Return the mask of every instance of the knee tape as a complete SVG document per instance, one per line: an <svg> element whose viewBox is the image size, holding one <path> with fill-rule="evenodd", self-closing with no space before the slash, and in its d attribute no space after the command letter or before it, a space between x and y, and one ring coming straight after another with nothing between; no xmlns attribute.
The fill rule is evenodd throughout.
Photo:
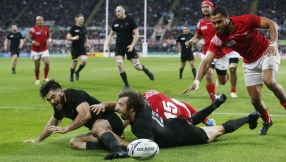
<svg viewBox="0 0 286 162"><path fill-rule="evenodd" d="M135 67L141 64L140 63L139 61L133 64L134 68Z"/></svg>
<svg viewBox="0 0 286 162"><path fill-rule="evenodd" d="M120 60L116 60L116 61L118 65L123 64L123 60L121 58Z"/></svg>
<svg viewBox="0 0 286 162"><path fill-rule="evenodd" d="M236 68L237 67L237 63L230 63L229 66L229 68Z"/></svg>
<svg viewBox="0 0 286 162"><path fill-rule="evenodd" d="M87 61L88 59L89 58L85 55L81 55L83 56L80 56L81 61Z"/></svg>

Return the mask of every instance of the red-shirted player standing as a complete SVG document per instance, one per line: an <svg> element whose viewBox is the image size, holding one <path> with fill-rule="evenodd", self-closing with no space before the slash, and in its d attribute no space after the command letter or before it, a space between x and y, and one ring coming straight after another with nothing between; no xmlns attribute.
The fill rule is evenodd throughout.
<svg viewBox="0 0 286 162"><path fill-rule="evenodd" d="M212 12L212 17L211 15L212 22L217 32L211 41L206 59L202 62L198 71L197 80L201 80L209 64L210 64L221 47L228 47L238 52L243 58L243 62L245 82L249 94L251 98L251 102L255 109L255 110L259 112L261 117L264 122L262 127L259 132L259 135L265 135L273 123L262 100L262 91L263 83L269 88L280 101L280 103L286 110L286 94L284 89L276 80L280 62L280 55L277 47L278 33L278 26L276 22L267 18L249 14L230 18L227 10L223 7L216 7ZM270 41L259 32L257 28L269 29L270 37ZM186 93L194 89L198 89L199 85L195 82L183 92Z"/></svg>
<svg viewBox="0 0 286 162"><path fill-rule="evenodd" d="M40 83L39 75L40 71L40 59L42 59L45 65L44 70L44 79L43 77L44 82L48 81L49 63L49 54L48 45L52 42L51 35L49 29L45 26L43 26L43 24L44 20L42 16L37 16L36 19L36 25L32 28L30 29L29 36L29 40L32 44L31 54L31 58L34 60L35 66L35 74L36 80L35 85L39 85Z"/></svg>
<svg viewBox="0 0 286 162"><path fill-rule="evenodd" d="M190 40L186 42L186 46L190 46L191 44L195 44L199 42L202 37L204 40L204 45L203 54L201 57L203 61L205 59L207 50L208 50L209 44L216 31L215 30L212 24L210 15L213 8L213 5L211 1L206 0L201 3L202 11L204 18L197 24L195 36ZM216 54L215 58L208 69L206 75L205 73L206 81L206 88L212 101L214 97L215 93L215 86L213 78L213 70L215 67L218 76L218 80L220 84L224 85L227 82L228 78L227 70L229 63L228 64L228 59L225 53L221 50L220 52ZM198 81L197 78L196 81Z"/></svg>

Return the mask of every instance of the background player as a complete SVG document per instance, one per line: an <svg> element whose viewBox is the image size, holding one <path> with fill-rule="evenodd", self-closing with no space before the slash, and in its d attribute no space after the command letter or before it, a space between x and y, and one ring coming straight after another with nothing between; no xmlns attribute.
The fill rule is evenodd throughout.
<svg viewBox="0 0 286 162"><path fill-rule="evenodd" d="M7 37L4 42L4 50L7 50L7 47L10 41L10 52L12 56L12 74L16 74L16 70L17 60L19 56L20 50L22 48L24 41L24 39L21 33L19 32L18 31L17 25L13 25L12 24L11 31L7 36Z"/></svg>
<svg viewBox="0 0 286 162"><path fill-rule="evenodd" d="M142 71L144 71L147 76L151 79L149 80L154 80L154 76L151 71L148 70L144 65L140 64L138 56L136 51L135 48L134 48L137 42L139 37L139 33L137 25L135 21L130 17L125 15L125 9L122 5L118 5L116 9L116 14L118 19L114 20L112 24L112 28L108 37L107 44L105 51L107 53L110 49L110 45L114 37L115 33L117 34L115 52L115 57L118 67L120 75L125 85L124 89L125 88L129 88L130 87L128 82L126 73L124 70L124 66L123 61L125 57L125 53L127 57L127 58L133 65L135 69ZM134 33L134 38L133 36Z"/></svg>
<svg viewBox="0 0 286 162"><path fill-rule="evenodd" d="M84 16L81 14L79 14L75 16L76 23L77 24L72 27L67 35L67 40L72 41L71 49L71 53L73 62L70 71L70 81L73 82L74 82L74 72L76 75L76 80L79 80L79 74L82 69L86 66L87 60L88 58L86 54L87 54L85 46L89 49L91 48L89 43L87 34L87 30L85 26L83 26L84 20ZM76 71L75 71L78 61L78 57L80 57L81 61L82 61L80 65Z"/></svg>
<svg viewBox="0 0 286 162"><path fill-rule="evenodd" d="M45 65L44 70L44 77L43 81L46 82L50 79L48 79L49 67L49 55L48 44L49 46L52 41L52 38L49 29L45 26L43 26L44 20L42 16L37 16L36 19L36 25L32 28L30 30L29 34L28 39L32 44L31 54L31 58L34 60L35 68L35 76L36 78L35 85L39 85L40 83L39 76L40 70L40 59L42 59Z"/></svg>
<svg viewBox="0 0 286 162"><path fill-rule="evenodd" d="M206 57L206 53L209 47L210 40L211 40L215 33L215 30L211 22L211 12L213 8L213 3L210 1L206 0L201 3L202 14L203 12L204 17L197 25L196 29L196 33L194 37L190 40L186 42L186 47L190 46L191 44L195 44L199 42L202 37L204 40L204 47L202 55L201 54L202 62ZM210 65L205 75L206 79L206 88L212 101L213 101L213 97L215 94L215 86L213 78L213 69L215 68L217 73L218 79L221 84L225 84L228 79L227 71L228 65L228 59L223 51L219 51L221 52L217 53L216 58Z"/></svg>
<svg viewBox="0 0 286 162"><path fill-rule="evenodd" d="M181 46L181 57L180 55L181 63L179 79L182 79L182 74L187 60L188 62L189 60L190 66L191 66L194 79L195 79L196 75L196 69L194 65L194 57L193 53L192 48L191 46L187 48L186 47L185 42L191 39L193 36L190 32L189 27L187 26L183 26L183 34L179 36L174 44L175 44L176 46L179 42ZM177 52L179 52L179 49L177 45L176 47Z"/></svg>

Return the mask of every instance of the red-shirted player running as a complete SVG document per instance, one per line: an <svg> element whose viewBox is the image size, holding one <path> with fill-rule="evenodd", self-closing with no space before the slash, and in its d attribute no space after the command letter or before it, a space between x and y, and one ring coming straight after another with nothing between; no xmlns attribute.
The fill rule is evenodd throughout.
<svg viewBox="0 0 286 162"><path fill-rule="evenodd" d="M42 59L45 65L44 70L44 82L48 81L49 63L49 54L48 45L52 42L51 35L49 29L45 26L43 26L43 24L44 20L42 16L37 16L36 19L36 25L32 28L30 29L29 36L29 40L32 44L31 54L31 58L34 60L35 66L35 72L36 80L35 85L39 85L40 83L39 75L40 71L40 59Z"/></svg>
<svg viewBox="0 0 286 162"><path fill-rule="evenodd" d="M208 50L209 44L215 33L216 32L212 24L211 19L211 15L210 15L213 8L213 3L210 1L206 0L201 3L202 14L203 12L204 18L199 22L198 23L196 29L196 33L194 37L190 40L186 42L186 46L190 46L191 44L195 44L199 42L201 38L203 38L205 43L204 46L203 53L201 57L203 61L205 59L207 50ZM215 68L217 73L219 83L223 85L227 82L228 78L227 69L229 64L228 62L228 58L222 50L216 54L215 58L208 69L206 75L205 73L206 81L206 88L212 101L214 97L215 93L215 86L213 78L213 72Z"/></svg>
<svg viewBox="0 0 286 162"><path fill-rule="evenodd" d="M251 98L251 102L254 107L261 115L262 120L264 121L263 126L259 131L259 135L265 135L273 123L262 100L262 91L263 83L269 88L280 101L280 103L286 110L286 94L284 89L276 80L280 62L280 55L277 47L278 31L278 26L276 22L267 18L249 14L235 17L229 17L227 10L223 7L216 7L212 12L212 17L211 15L212 22L217 32L211 41L206 59L201 64L197 77L199 81L201 80L209 64L210 64L221 47L228 47L238 52L243 58L243 62L245 82L249 94ZM257 28L269 29L270 37L270 41L259 32ZM199 85L195 82L183 92L187 93L193 89L198 90Z"/></svg>

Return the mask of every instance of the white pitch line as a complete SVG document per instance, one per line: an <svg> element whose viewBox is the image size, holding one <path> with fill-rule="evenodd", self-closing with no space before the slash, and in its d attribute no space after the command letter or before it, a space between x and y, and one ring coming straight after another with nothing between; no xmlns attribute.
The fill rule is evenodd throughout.
<svg viewBox="0 0 286 162"><path fill-rule="evenodd" d="M15 109L30 110L45 110L52 109L52 107L48 108L41 108L25 107L16 107L6 106L2 106L4 107L0 107L0 109ZM212 114L224 115L228 115L243 116L248 115L250 114L238 113L218 113L214 112ZM281 114L270 114L270 116L285 117L286 117L286 113L285 115Z"/></svg>

